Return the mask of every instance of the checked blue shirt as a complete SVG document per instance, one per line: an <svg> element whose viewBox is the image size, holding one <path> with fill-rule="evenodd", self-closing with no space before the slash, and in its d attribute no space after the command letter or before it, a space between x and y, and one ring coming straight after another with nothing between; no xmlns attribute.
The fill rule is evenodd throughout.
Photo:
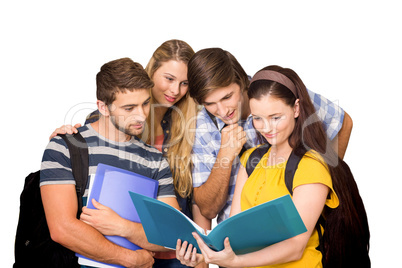
<svg viewBox="0 0 402 268"><path fill-rule="evenodd" d="M204 107L197 115L197 122L195 138L192 153L193 168L192 172L193 182L193 187L199 187L206 182L211 172L216 160L221 144L221 131L225 124L218 118L216 118L216 126ZM331 140L335 138L342 126L344 116L344 112L342 108L322 96L311 91L308 92L316 110L316 113L322 122L327 135ZM228 218L233 197L236 179L240 164L239 158L237 156L233 163L230 177L228 198L225 205L218 215L217 222L219 223ZM239 123L243 128L247 136L247 141L244 147L248 149L258 145L257 136L256 132L252 124L252 118L250 115L246 120Z"/></svg>

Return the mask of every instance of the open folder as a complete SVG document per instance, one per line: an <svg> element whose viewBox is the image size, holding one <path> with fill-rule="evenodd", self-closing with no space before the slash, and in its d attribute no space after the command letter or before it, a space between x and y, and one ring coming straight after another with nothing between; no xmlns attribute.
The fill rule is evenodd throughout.
<svg viewBox="0 0 402 268"><path fill-rule="evenodd" d="M149 242L169 248L175 249L177 240L187 241L197 248L197 252L201 253L196 240L192 237L192 232L197 232L211 249L219 251L224 249L224 239L228 236L233 251L237 254L242 254L255 251L300 234L306 232L307 230L289 194L244 211L227 219L219 224L207 234L197 225L192 220L176 209L160 201L136 193L130 192L131 197L136 208Z"/></svg>
<svg viewBox="0 0 402 268"><path fill-rule="evenodd" d="M87 207L94 209L94 207L91 200L94 199L100 203L110 208L123 218L136 222L141 222L130 197L129 191L138 193L146 196L150 198L156 198L158 187L158 181L152 179L129 171L104 164L98 164L96 172L89 195ZM140 247L132 243L125 238L117 236L104 236L114 243L132 250L140 249ZM81 255L76 254L79 258L79 264L97 267L121 267L123 266L108 264L103 264L89 259Z"/></svg>

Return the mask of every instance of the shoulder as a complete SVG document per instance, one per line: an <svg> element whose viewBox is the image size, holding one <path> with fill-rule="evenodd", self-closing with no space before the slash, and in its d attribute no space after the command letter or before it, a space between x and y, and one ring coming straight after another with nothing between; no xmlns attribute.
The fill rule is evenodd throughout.
<svg viewBox="0 0 402 268"><path fill-rule="evenodd" d="M74 184L75 182L71 172L71 164L69 151L66 143L59 135L51 139L44 152L42 159L40 171L40 186L48 184Z"/></svg>
<svg viewBox="0 0 402 268"><path fill-rule="evenodd" d="M201 111L198 113L197 118L196 127L197 125L196 133L200 133L200 130L204 130L206 129L210 130L212 126L215 126L211 118L208 114L204 106Z"/></svg>
<svg viewBox="0 0 402 268"><path fill-rule="evenodd" d="M324 170L328 172L329 172L328 167L323 158L317 151L311 150L307 152L306 152L300 161L298 169L300 168L305 169L313 169L312 171L313 173L314 169Z"/></svg>
<svg viewBox="0 0 402 268"><path fill-rule="evenodd" d="M343 121L345 113L343 109L334 102L331 101L319 94L307 89L308 93L316 111L316 114L321 121L326 132L328 137L332 140L338 133L342 126Z"/></svg>
<svg viewBox="0 0 402 268"><path fill-rule="evenodd" d="M262 144L260 145L259 145L250 149L246 150L242 155L240 159L241 164L245 167L246 167L247 163L248 162L251 155L255 150L259 148L261 149L263 149L259 147L263 146L268 144ZM259 161L261 158L263 157L259 158ZM268 152L268 149L267 150Z"/></svg>
<svg viewBox="0 0 402 268"><path fill-rule="evenodd" d="M49 142L45 150L44 155L44 159L41 161L44 161L49 160L45 158L53 154L62 154L67 157L69 157L69 153L67 145L63 138L62 138L59 136L54 136Z"/></svg>
<svg viewBox="0 0 402 268"><path fill-rule="evenodd" d="M294 187L295 187L301 184L314 183L322 183L332 188L332 182L330 173L328 167L323 158L318 152L311 150L304 155L299 164L295 174L294 181Z"/></svg>
<svg viewBox="0 0 402 268"><path fill-rule="evenodd" d="M215 146L220 146L221 135L219 131L208 114L205 108L201 108L203 109L198 113L195 134L195 139L193 147L193 150L203 150L207 149L207 150L217 147Z"/></svg>

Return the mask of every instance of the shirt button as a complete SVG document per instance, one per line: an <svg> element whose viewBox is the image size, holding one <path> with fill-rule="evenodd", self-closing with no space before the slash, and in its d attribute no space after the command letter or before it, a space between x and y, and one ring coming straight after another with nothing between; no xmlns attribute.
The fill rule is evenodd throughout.
<svg viewBox="0 0 402 268"><path fill-rule="evenodd" d="M169 132L169 130L166 130L167 135Z"/></svg>
<svg viewBox="0 0 402 268"><path fill-rule="evenodd" d="M164 152L167 152L169 150L166 148L164 148Z"/></svg>
<svg viewBox="0 0 402 268"><path fill-rule="evenodd" d="M161 122L166 123L166 120L164 120Z"/></svg>

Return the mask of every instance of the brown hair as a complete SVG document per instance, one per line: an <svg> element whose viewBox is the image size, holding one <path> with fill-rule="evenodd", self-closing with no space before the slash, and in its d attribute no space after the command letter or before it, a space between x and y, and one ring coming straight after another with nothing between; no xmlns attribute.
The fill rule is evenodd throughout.
<svg viewBox="0 0 402 268"><path fill-rule="evenodd" d="M173 176L173 180L175 189L178 194L183 197L191 196L192 190L192 178L191 171L192 167L191 160L191 152L195 134L196 123L197 105L187 92L175 105L172 110L171 119L172 123L171 125L169 142L165 147L169 149L166 154ZM180 61L187 65L190 59L194 54L193 49L184 41L174 39L166 41L156 49L145 69L151 79L156 71L163 63L171 60ZM154 121L152 113L147 120L148 127L154 124L153 129L156 129L156 125L162 123ZM153 145L152 135L148 135L147 143ZM155 100L152 97L152 89L151 91L151 104L155 104ZM156 110L151 109L151 112Z"/></svg>
<svg viewBox="0 0 402 268"><path fill-rule="evenodd" d="M127 90L132 91L138 89L151 89L154 85L143 68L142 65L133 61L129 58L121 58L107 63L102 66L96 77L97 91L97 99L103 101L107 105L112 104L115 99L115 94L118 92L124 92Z"/></svg>
<svg viewBox="0 0 402 268"><path fill-rule="evenodd" d="M312 103L305 86L300 78L293 70L276 66L269 66L261 70L272 70L280 73L288 77L294 83L299 98L300 114L296 120L295 127L289 138L289 143L296 154L303 155L306 151L311 149L317 151L323 158L328 167L332 179L333 187L339 199L340 203L338 207L332 210L325 206L323 213L326 220L323 238L324 254L323 256L324 262L328 264L326 267L368 267L370 261L368 255L370 233L369 231L367 215L356 183L348 166L336 153L329 144L329 142L321 123L315 113L315 109ZM260 99L262 96L271 95L282 100L293 108L296 99L295 95L286 87L280 83L269 80L257 80L252 82L248 91L248 95L249 99Z"/></svg>
<svg viewBox="0 0 402 268"><path fill-rule="evenodd" d="M209 48L198 51L191 59L188 64L188 74L189 90L190 94L199 104L203 103L207 95L213 91L220 88L229 86L230 84L235 83L239 85L241 90L243 91L247 90L249 83L248 76L234 56L230 53L220 48Z"/></svg>

